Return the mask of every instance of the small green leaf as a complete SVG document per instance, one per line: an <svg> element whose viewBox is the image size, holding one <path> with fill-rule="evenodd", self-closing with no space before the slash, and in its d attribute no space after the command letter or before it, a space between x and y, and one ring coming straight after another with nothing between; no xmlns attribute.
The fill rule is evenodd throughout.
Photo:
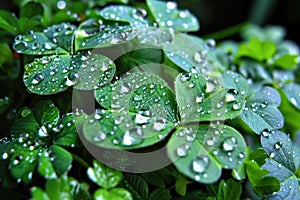
<svg viewBox="0 0 300 200"><path fill-rule="evenodd" d="M51 127L56 126L60 118L60 114L59 109L55 106L53 102L49 100L42 100L35 104L32 110L33 110L34 113L38 123L43 126L49 126Z"/></svg>
<svg viewBox="0 0 300 200"><path fill-rule="evenodd" d="M108 47L113 46L124 43L130 40L136 35L133 31L132 27L128 23L102 19L98 20L94 19L90 19L80 24L80 25L76 31L75 42L75 48L77 52L79 50L90 49Z"/></svg>
<svg viewBox="0 0 300 200"><path fill-rule="evenodd" d="M23 18L25 17L20 17L17 21L17 33L20 34L24 34L28 33L29 30L32 30L38 26L42 24L41 23L39 20L32 18L34 19ZM16 40L18 38L17 36Z"/></svg>
<svg viewBox="0 0 300 200"><path fill-rule="evenodd" d="M162 188L158 188L154 190L150 195L148 199L149 200L171 200L171 195L169 190Z"/></svg>
<svg viewBox="0 0 300 200"><path fill-rule="evenodd" d="M95 192L93 196L94 196L94 199L99 200L132 200L132 197L130 193L126 190L122 188L114 188L110 190L109 191L105 189L99 189L96 191Z"/></svg>
<svg viewBox="0 0 300 200"><path fill-rule="evenodd" d="M39 159L38 170L39 174L46 178L47 179L52 179L57 178L57 176L55 172L55 170L53 166L51 160L50 162L49 154L47 150L43 150L43 152L41 152Z"/></svg>
<svg viewBox="0 0 300 200"><path fill-rule="evenodd" d="M246 145L243 137L234 129L225 125L212 124L211 126L199 124L199 127L195 126L180 128L173 134L167 145L168 155L178 170L187 176L201 183L211 183L217 181L221 174L221 168L234 169L240 165L245 157Z"/></svg>
<svg viewBox="0 0 300 200"><path fill-rule="evenodd" d="M134 200L143 200L148 199L149 191L149 189L147 183L144 179L137 175L133 174L126 174L121 184L122 187L130 192Z"/></svg>
<svg viewBox="0 0 300 200"><path fill-rule="evenodd" d="M298 59L299 59L298 55L284 54L285 55L281 55L277 58L275 58L274 63L273 61L272 65L279 67L283 69L292 69L296 67L298 63Z"/></svg>
<svg viewBox="0 0 300 200"><path fill-rule="evenodd" d="M252 187L257 194L261 196L265 194L270 194L274 192L277 192L280 188L280 183L278 179L273 176L265 176L269 174L271 175L269 171L266 169L261 168L257 163L253 161L246 161L246 171L250 182Z"/></svg>
<svg viewBox="0 0 300 200"><path fill-rule="evenodd" d="M12 13L4 10L0 10L0 25L1 29L3 29L7 31L15 34L16 32L17 20L16 16Z"/></svg>
<svg viewBox="0 0 300 200"><path fill-rule="evenodd" d="M239 200L242 198L240 198L242 191L242 187L240 183L235 181L231 179L230 179L225 182L226 181L222 180L219 186L217 198L217 200Z"/></svg>
<svg viewBox="0 0 300 200"><path fill-rule="evenodd" d="M178 175L176 177L175 187L175 191L182 196L185 196L186 195L187 187L188 183L189 183L186 177L180 173L178 173Z"/></svg>
<svg viewBox="0 0 300 200"><path fill-rule="evenodd" d="M44 192L41 188L37 187L32 187L34 188L31 188L32 199L35 200L50 200L49 195L48 197L47 193Z"/></svg>
<svg viewBox="0 0 300 200"><path fill-rule="evenodd" d="M179 111L184 122L201 121L222 120L232 118L239 115L242 111L244 106L244 99L243 95L247 92L247 83L240 75L229 72L223 76L221 80L206 77L206 78L199 73L187 73L178 75L176 79L175 85L177 97L178 107L179 105ZM223 87L222 82L225 82Z"/></svg>
<svg viewBox="0 0 300 200"><path fill-rule="evenodd" d="M191 13L187 10L181 10L177 9L177 5L176 2L167 2L156 0L146 0L147 4L151 12L159 26L165 28L172 28L177 31L181 31L185 32L192 31L198 31L200 26L198 21L196 17Z"/></svg>
<svg viewBox="0 0 300 200"><path fill-rule="evenodd" d="M49 148L50 152L50 159L51 157L53 161L52 162L54 168L57 175L60 176L66 173L71 169L72 159L73 159L71 154L66 150L61 147L55 145L51 145Z"/></svg>
<svg viewBox="0 0 300 200"><path fill-rule="evenodd" d="M300 109L300 85L294 83L290 83L290 84L283 85L282 89L289 101L292 105L298 109Z"/></svg>
<svg viewBox="0 0 300 200"><path fill-rule="evenodd" d="M106 189L109 189L114 187L118 185L122 179L123 177L121 172L110 168L100 163L99 161L95 160L93 162L94 168L89 168L87 172L88 175L91 180L100 186Z"/></svg>
<svg viewBox="0 0 300 200"><path fill-rule="evenodd" d="M261 134L262 131L266 129L280 129L283 125L284 121L281 112L277 108L280 104L281 101L279 93L271 87L267 86L261 89L246 99L246 106L241 114L242 120L257 134Z"/></svg>
<svg viewBox="0 0 300 200"><path fill-rule="evenodd" d="M274 43L267 41L261 41L256 38L252 38L249 42L249 44L244 44L240 45L239 49L236 55L238 58L243 57L243 56L252 58L259 61L262 61L270 59L274 54L276 50L276 47Z"/></svg>
<svg viewBox="0 0 300 200"><path fill-rule="evenodd" d="M148 25L148 23L146 19L145 19L147 15L147 11L141 8L139 8L137 9L129 6L119 5L110 5L112 6L108 6L101 10L100 13L105 19L110 20L123 21L130 22L131 25L136 27Z"/></svg>

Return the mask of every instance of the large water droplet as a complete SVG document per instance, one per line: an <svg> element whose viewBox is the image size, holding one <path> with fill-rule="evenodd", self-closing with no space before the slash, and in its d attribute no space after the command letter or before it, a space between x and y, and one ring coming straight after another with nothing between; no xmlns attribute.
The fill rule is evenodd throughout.
<svg viewBox="0 0 300 200"><path fill-rule="evenodd" d="M136 124L145 124L150 122L150 117L145 115L144 114L139 112L139 114L138 112L135 116L135 119L134 120Z"/></svg>
<svg viewBox="0 0 300 200"><path fill-rule="evenodd" d="M41 137L48 137L49 136L47 130L45 126L41 126L38 131L38 136Z"/></svg>
<svg viewBox="0 0 300 200"><path fill-rule="evenodd" d="M226 102L231 102L236 101L238 92L236 92L238 91L234 89L230 89L226 94L225 99Z"/></svg>
<svg viewBox="0 0 300 200"><path fill-rule="evenodd" d="M184 73L186 74L182 74L180 78L181 82L186 82L190 80L191 78L191 74L189 73Z"/></svg>
<svg viewBox="0 0 300 200"><path fill-rule="evenodd" d="M239 103L235 103L232 105L232 109L235 110L240 110L241 108L241 104Z"/></svg>
<svg viewBox="0 0 300 200"><path fill-rule="evenodd" d="M181 144L183 145L178 146L176 150L176 154L180 157L185 157L187 154L188 148L189 150L189 145Z"/></svg>
<svg viewBox="0 0 300 200"><path fill-rule="evenodd" d="M101 132L99 132L94 136L93 141L96 142L100 142L104 141L107 137L105 133L100 131Z"/></svg>
<svg viewBox="0 0 300 200"><path fill-rule="evenodd" d="M141 128L137 127L138 128L134 128L126 131L122 139L121 144L125 146L128 146L137 145L143 142L144 139L142 138L143 134L143 132Z"/></svg>
<svg viewBox="0 0 300 200"><path fill-rule="evenodd" d="M264 129L261 133L262 136L266 138L268 138L272 132L270 129Z"/></svg>
<svg viewBox="0 0 300 200"><path fill-rule="evenodd" d="M208 80L206 83L206 91L207 93L211 93L217 90L218 86L217 82L215 81L217 80Z"/></svg>
<svg viewBox="0 0 300 200"><path fill-rule="evenodd" d="M237 142L235 137L228 137L230 138L226 138L223 143L222 146L224 151L228 151L226 152L232 151L234 150L237 143L235 142Z"/></svg>
<svg viewBox="0 0 300 200"><path fill-rule="evenodd" d="M206 172L207 168L209 165L210 161L208 157L206 156L201 156L203 157L199 157L192 162L192 168L194 172L198 173L202 173Z"/></svg>
<svg viewBox="0 0 300 200"><path fill-rule="evenodd" d="M153 124L153 129L156 131L160 131L164 129L167 124L167 120L164 118L159 118L161 119L157 119Z"/></svg>
<svg viewBox="0 0 300 200"><path fill-rule="evenodd" d="M44 75L41 73L37 73L39 74L36 74L33 78L31 82L32 82L32 84L36 85L40 83L44 80Z"/></svg>

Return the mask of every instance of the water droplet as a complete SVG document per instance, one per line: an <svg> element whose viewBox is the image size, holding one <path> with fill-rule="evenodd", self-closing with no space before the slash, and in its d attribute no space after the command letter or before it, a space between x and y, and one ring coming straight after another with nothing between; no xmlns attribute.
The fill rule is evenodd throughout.
<svg viewBox="0 0 300 200"><path fill-rule="evenodd" d="M236 101L238 92L236 92L238 91L234 89L230 89L226 94L225 99L226 102L231 102Z"/></svg>
<svg viewBox="0 0 300 200"><path fill-rule="evenodd" d="M204 63L206 60L207 52L205 51L201 51L199 52L195 52L194 57L194 61L198 63Z"/></svg>
<svg viewBox="0 0 300 200"><path fill-rule="evenodd" d="M121 144L125 146L128 146L137 145L143 142L144 139L141 137L143 134L143 132L141 128L137 127L126 131L122 139Z"/></svg>
<svg viewBox="0 0 300 200"><path fill-rule="evenodd" d="M134 9L133 12L133 14L132 14L135 19L143 20L147 15L147 11L145 9L139 8L138 9Z"/></svg>
<svg viewBox="0 0 300 200"><path fill-rule="evenodd" d="M124 117L122 116L117 116L115 119L114 123L117 125L121 125L119 124L123 123Z"/></svg>
<svg viewBox="0 0 300 200"><path fill-rule="evenodd" d="M41 73L37 73L39 74L36 74L33 78L31 82L32 82L32 84L36 85L40 83L44 80L44 75Z"/></svg>
<svg viewBox="0 0 300 200"><path fill-rule="evenodd" d="M290 101L293 105L297 106L298 105L296 99L292 97L291 99L290 97Z"/></svg>
<svg viewBox="0 0 300 200"><path fill-rule="evenodd" d="M264 129L261 133L262 136L266 138L270 137L268 136L273 132L269 129Z"/></svg>
<svg viewBox="0 0 300 200"><path fill-rule="evenodd" d="M8 158L8 154L6 152L2 154L2 159L4 160Z"/></svg>
<svg viewBox="0 0 300 200"><path fill-rule="evenodd" d="M105 133L100 131L101 132L99 132L93 137L93 141L96 142L100 142L104 141L107 137Z"/></svg>
<svg viewBox="0 0 300 200"><path fill-rule="evenodd" d="M206 91L207 93L211 93L217 90L218 86L217 82L215 81L217 80L208 80L206 83Z"/></svg>
<svg viewBox="0 0 300 200"><path fill-rule="evenodd" d="M153 125L153 129L156 131L160 131L164 129L167 124L167 120L164 118L159 118L161 119L157 119L154 123Z"/></svg>
<svg viewBox="0 0 300 200"><path fill-rule="evenodd" d="M195 103L202 103L204 99L204 96L198 96L200 97L196 97L195 101L197 102Z"/></svg>
<svg viewBox="0 0 300 200"><path fill-rule="evenodd" d="M232 109L235 110L240 110L241 108L241 104L239 103L235 103L234 105L233 103Z"/></svg>
<svg viewBox="0 0 300 200"><path fill-rule="evenodd" d="M178 148L177 146L176 153L179 157L185 157L187 154L187 152L189 148L189 146L187 145L182 144L182 146L181 144Z"/></svg>
<svg viewBox="0 0 300 200"><path fill-rule="evenodd" d="M210 161L208 157L206 156L201 156L203 157L199 157L192 162L192 168L194 172L198 173L202 173L206 172L207 168L209 165Z"/></svg>
<svg viewBox="0 0 300 200"><path fill-rule="evenodd" d="M212 50L215 49L216 45L216 41L213 39L207 39L205 43L205 45L208 49Z"/></svg>
<svg viewBox="0 0 300 200"><path fill-rule="evenodd" d="M41 137L48 137L49 136L47 130L45 126L41 126L38 131L38 136Z"/></svg>
<svg viewBox="0 0 300 200"><path fill-rule="evenodd" d="M245 157L245 153L244 152L240 152L239 154L239 158L243 159Z"/></svg>
<svg viewBox="0 0 300 200"><path fill-rule="evenodd" d="M213 146L215 143L215 137L211 137L207 139L206 142L207 146Z"/></svg>
<svg viewBox="0 0 300 200"><path fill-rule="evenodd" d="M275 143L274 146L275 149L278 150L282 147L282 143L283 142L279 141Z"/></svg>
<svg viewBox="0 0 300 200"><path fill-rule="evenodd" d="M186 82L190 80L191 78L191 74L189 73L184 73L186 74L182 74L180 78L181 82Z"/></svg>
<svg viewBox="0 0 300 200"><path fill-rule="evenodd" d="M223 150L228 152L229 151L233 151L235 149L236 143L236 138L232 137L228 137L230 138L226 138L223 143L222 145L223 149Z"/></svg>
<svg viewBox="0 0 300 200"><path fill-rule="evenodd" d="M150 122L150 117L145 115L144 114L139 112L139 114L138 112L135 116L135 119L134 120L136 124L145 124Z"/></svg>
<svg viewBox="0 0 300 200"><path fill-rule="evenodd" d="M167 8L171 10L177 8L177 6L176 2L167 2L167 5L166 3Z"/></svg>
<svg viewBox="0 0 300 200"><path fill-rule="evenodd" d="M186 11L180 11L179 14L180 19L181 18L185 18L187 16Z"/></svg>

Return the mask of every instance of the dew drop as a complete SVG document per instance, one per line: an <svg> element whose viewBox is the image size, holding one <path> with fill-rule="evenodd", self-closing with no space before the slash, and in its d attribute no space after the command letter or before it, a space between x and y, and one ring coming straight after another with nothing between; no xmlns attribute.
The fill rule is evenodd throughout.
<svg viewBox="0 0 300 200"><path fill-rule="evenodd" d="M204 99L204 96L198 96L200 97L196 97L195 101L197 102L195 103L202 103Z"/></svg>
<svg viewBox="0 0 300 200"><path fill-rule="evenodd" d="M216 91L218 86L216 81L214 80L208 80L206 83L206 91L207 93L211 93L215 91Z"/></svg>
<svg viewBox="0 0 300 200"><path fill-rule="evenodd" d="M138 113L135 115L135 119L134 120L136 124L145 124L150 122L150 117L148 116L146 116L140 113Z"/></svg>
<svg viewBox="0 0 300 200"><path fill-rule="evenodd" d="M4 160L8 158L8 154L6 152L2 154L2 159Z"/></svg>
<svg viewBox="0 0 300 200"><path fill-rule="evenodd" d="M241 109L241 105L238 103L234 103L232 107L233 110L240 110Z"/></svg>
<svg viewBox="0 0 300 200"><path fill-rule="evenodd" d="M37 73L39 74L36 74L33 78L31 82L32 82L32 84L36 85L40 83L44 80L44 75L41 73Z"/></svg>
<svg viewBox="0 0 300 200"><path fill-rule="evenodd" d="M236 143L236 138L232 137L228 137L230 138L226 138L223 143L222 146L224 151L229 152L229 151L233 151L235 149Z"/></svg>
<svg viewBox="0 0 300 200"><path fill-rule="evenodd" d="M206 172L208 166L210 162L209 158L206 156L201 156L203 157L199 157L192 162L192 168L194 172L198 173L202 173Z"/></svg>
<svg viewBox="0 0 300 200"><path fill-rule="evenodd" d="M157 119L153 124L153 130L158 131L160 131L164 129L167 124L167 120L164 118L159 118L161 119Z"/></svg>
<svg viewBox="0 0 300 200"><path fill-rule="evenodd" d="M205 45L208 49L212 50L215 49L216 45L216 41L213 39L207 39L205 43Z"/></svg>
<svg viewBox="0 0 300 200"><path fill-rule="evenodd" d="M243 159L245 157L245 153L244 152L240 152L238 156L239 156L239 158Z"/></svg>
<svg viewBox="0 0 300 200"><path fill-rule="evenodd" d="M264 129L261 133L262 136L266 138L268 138L271 133L271 130L269 129Z"/></svg>
<svg viewBox="0 0 300 200"><path fill-rule="evenodd" d="M205 51L201 51L199 52L195 52L194 57L194 61L198 63L204 63L206 59L206 52Z"/></svg>
<svg viewBox="0 0 300 200"><path fill-rule="evenodd" d="M176 154L180 157L185 157L187 154L188 146L183 144L181 145L180 146L176 148Z"/></svg>
<svg viewBox="0 0 300 200"><path fill-rule="evenodd" d="M293 105L297 106L298 104L295 98L291 97L293 98L290 98L290 101Z"/></svg>
<svg viewBox="0 0 300 200"><path fill-rule="evenodd" d="M141 137L143 134L143 133L142 129L138 127L139 128L134 128L126 131L122 139L121 144L125 146L130 146L137 145L143 142L144 139Z"/></svg>
<svg viewBox="0 0 300 200"><path fill-rule="evenodd" d="M225 99L226 102L231 102L236 101L238 92L236 92L238 91L234 89L230 89L226 94Z"/></svg>
<svg viewBox="0 0 300 200"><path fill-rule="evenodd" d="M49 136L47 130L45 126L41 126L38 131L38 136L41 137L48 137Z"/></svg>
<svg viewBox="0 0 300 200"><path fill-rule="evenodd" d="M134 9L132 14L135 19L139 19L140 20L144 19L147 15L147 11L145 9L137 8L139 9Z"/></svg>
<svg viewBox="0 0 300 200"><path fill-rule="evenodd" d="M180 78L181 83L182 82L186 82L190 80L191 78L191 74L189 73L184 73L186 74L182 74Z"/></svg>
<svg viewBox="0 0 300 200"><path fill-rule="evenodd" d="M166 7L167 5L167 8L171 10L177 8L177 4L174 2L167 2Z"/></svg>
<svg viewBox="0 0 300 200"><path fill-rule="evenodd" d="M96 142L101 142L105 140L107 136L106 135L105 133L100 131L101 132L99 132L93 137L93 141Z"/></svg>
<svg viewBox="0 0 300 200"><path fill-rule="evenodd" d="M215 137L211 137L207 139L206 142L207 146L213 146L215 143Z"/></svg>
<svg viewBox="0 0 300 200"><path fill-rule="evenodd" d="M274 146L275 149L278 150L282 147L282 143L283 142L279 141L275 143Z"/></svg>

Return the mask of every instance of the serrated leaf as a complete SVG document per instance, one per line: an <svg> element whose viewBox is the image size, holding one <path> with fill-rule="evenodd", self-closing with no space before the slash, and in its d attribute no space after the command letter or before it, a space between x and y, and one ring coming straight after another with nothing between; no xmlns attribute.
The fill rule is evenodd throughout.
<svg viewBox="0 0 300 200"><path fill-rule="evenodd" d="M130 192L134 200L144 200L148 198L149 193L149 189L147 183L144 179L137 175L133 174L126 174L121 184L122 187Z"/></svg>
<svg viewBox="0 0 300 200"><path fill-rule="evenodd" d="M298 55L285 54L283 55L278 56L280 57L275 58L274 62L271 64L277 67L279 67L283 69L292 69L296 67L298 63L299 58Z"/></svg>
<svg viewBox="0 0 300 200"><path fill-rule="evenodd" d="M187 176L200 183L211 183L217 181L221 175L221 168L234 169L240 165L245 157L246 145L242 135L234 129L225 125L212 124L211 126L198 124L200 126L192 126L178 129L172 136L167 145L168 155L178 170Z"/></svg>
<svg viewBox="0 0 300 200"><path fill-rule="evenodd" d="M110 168L100 163L99 161L95 160L93 162L93 168L88 168L88 169L87 173L89 178L94 182L105 189L109 189L114 187L118 185L122 179L123 177L121 172Z"/></svg>
<svg viewBox="0 0 300 200"><path fill-rule="evenodd" d="M266 162L262 167L270 172L269 176L276 177L280 182L280 187L279 191L269 195L266 195L266 199L267 198L271 200L280 199L285 199L290 200L299 199L300 197L299 183L297 178L292 171L291 171L284 166L280 163L272 159L268 158L267 160L266 158Z"/></svg>
<svg viewBox="0 0 300 200"><path fill-rule="evenodd" d="M243 57L243 56L252 58L259 61L267 60L271 58L274 54L276 50L276 48L275 44L269 41L261 41L256 38L252 38L249 42L248 44L244 44L240 45L239 49L236 55L238 58Z"/></svg>
<svg viewBox="0 0 300 200"><path fill-rule="evenodd" d="M244 104L244 98L243 96L247 90L247 86L246 81L236 74L231 73L223 76L221 80L216 79L212 78L207 78L203 77L200 73L187 73L178 75L175 82L176 96L179 108L179 111L184 122L198 121L202 121L221 120L232 118L238 115L242 112ZM224 85L221 83L224 82Z"/></svg>
<svg viewBox="0 0 300 200"><path fill-rule="evenodd" d="M137 34L133 30L131 26L124 22L120 22L109 20L99 19L101 20L90 19L80 24L80 25L76 31L75 42L75 48L77 52L79 50L90 49L108 47L113 46L124 43L128 41L133 38Z"/></svg>
<svg viewBox="0 0 300 200"><path fill-rule="evenodd" d="M175 100L173 92L169 89L166 83L159 77L150 73L132 73L116 82L103 88L99 88L95 93L96 100L104 107L110 110L99 110L92 114L83 127L83 133L87 140L98 146L108 148L134 149L148 146L156 143L164 139L173 128L177 120L177 113Z"/></svg>
<svg viewBox="0 0 300 200"><path fill-rule="evenodd" d="M132 26L136 27L149 25L146 19L147 13L147 11L141 8L136 9L136 8L128 6L120 5L112 5L106 7L100 11L101 17L102 15L105 19L110 20L124 21L129 22Z"/></svg>
<svg viewBox="0 0 300 200"><path fill-rule="evenodd" d="M281 101L279 93L271 87L267 86L261 89L254 94L247 98L246 99L246 104L241 116L243 120L256 134L260 134L263 130L268 129L280 129L283 125L284 121L281 112L277 108L280 104Z"/></svg>
<svg viewBox="0 0 300 200"><path fill-rule="evenodd" d="M181 10L177 9L177 5L176 2L167 2L155 0L146 0L147 4L151 12L159 26L165 28L172 28L177 31L181 31L185 32L192 31L198 31L200 26L198 21L197 19L190 11L186 10Z"/></svg>
<svg viewBox="0 0 300 200"><path fill-rule="evenodd" d="M109 191L105 189L99 189L96 191L95 192L93 196L94 196L94 199L99 200L132 200L131 194L126 190L122 188L114 188L110 190Z"/></svg>
<svg viewBox="0 0 300 200"><path fill-rule="evenodd" d="M115 72L115 66L113 62L108 58L99 54L88 55L85 53L81 53L76 55L71 56L67 55L60 55L46 56L37 59L33 62L29 64L25 65L25 70L23 79L26 86L31 92L42 95L46 95L58 93L64 91L69 87L75 85L76 89L89 90L94 89L100 86L103 86L109 82L112 78Z"/></svg>
<svg viewBox="0 0 300 200"><path fill-rule="evenodd" d="M288 99L292 105L298 109L300 109L300 85L299 85L295 83L291 83L283 85L282 89Z"/></svg>
<svg viewBox="0 0 300 200"><path fill-rule="evenodd" d="M235 181L231 179L230 179L226 181L222 180L219 186L217 197L217 200L240 200L240 198L242 191L242 187L240 183Z"/></svg>
<svg viewBox="0 0 300 200"><path fill-rule="evenodd" d="M165 200L171 200L171 195L169 190L162 188L158 188L154 190L150 195L148 199L149 200L158 200L156 199Z"/></svg>
<svg viewBox="0 0 300 200"><path fill-rule="evenodd" d="M274 131L269 130L262 133L261 142L262 146L268 155L274 160L283 165L288 169L293 172L295 172L296 168L294 158L295 160L295 153L292 141L291 140L286 134L278 130Z"/></svg>

